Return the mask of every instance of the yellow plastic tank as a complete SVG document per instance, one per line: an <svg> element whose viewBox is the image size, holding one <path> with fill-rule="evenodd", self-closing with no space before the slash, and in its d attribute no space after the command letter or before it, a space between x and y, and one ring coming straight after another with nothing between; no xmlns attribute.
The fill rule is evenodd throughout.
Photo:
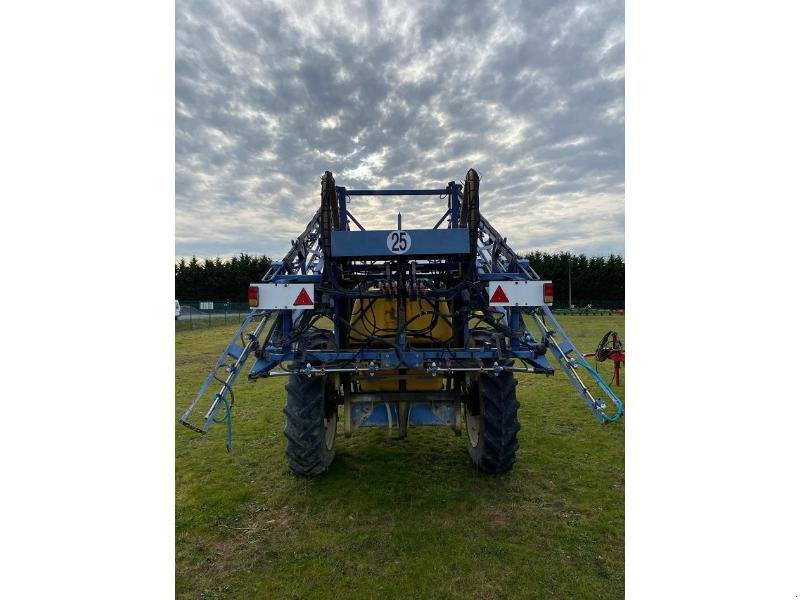
<svg viewBox="0 0 800 600"><path fill-rule="evenodd" d="M351 321L350 341L361 342L367 339L363 332L373 336L391 339L395 337L398 327L397 300L393 298L378 298L374 299L355 299ZM433 302L426 299L405 300L406 317L406 335L410 344L415 345L430 344L430 336L439 343L452 337L452 320L448 303L441 298L438 302L438 311L440 315L433 329L423 337L414 334L428 331L433 321ZM362 313L362 306L366 308Z"/></svg>
<svg viewBox="0 0 800 600"><path fill-rule="evenodd" d="M366 392L398 392L400 388L399 384L400 380L398 370L381 371L381 376L372 377L362 376L359 380L361 391ZM438 391L443 388L444 378L440 376L434 377L424 371L409 370L404 377L407 391Z"/></svg>
<svg viewBox="0 0 800 600"><path fill-rule="evenodd" d="M363 342L368 339L363 333L392 340L396 337L398 325L397 310L397 300L393 298L378 298L374 299L355 299L351 320L350 341L356 343ZM432 329L434 302L426 299L406 299L405 303L407 327L406 334L409 344L423 347L431 344L431 337L438 342L443 342L452 337L452 321L448 303L442 299L438 300L439 317ZM401 376L397 370L381 371L380 378L362 377L359 382L363 392L388 392L399 391L399 377L404 377L407 391L437 391L442 389L444 377L432 377L424 371L408 370L405 376ZM414 335L425 332L425 335ZM362 306L366 308L362 313Z"/></svg>

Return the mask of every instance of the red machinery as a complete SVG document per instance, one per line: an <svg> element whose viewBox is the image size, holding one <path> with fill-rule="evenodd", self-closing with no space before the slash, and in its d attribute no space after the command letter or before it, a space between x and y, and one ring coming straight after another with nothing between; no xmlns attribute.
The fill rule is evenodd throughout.
<svg viewBox="0 0 800 600"><path fill-rule="evenodd" d="M609 331L602 338L595 352L583 355L586 357L595 357L597 363L607 360L612 360L614 363L614 384L620 386L620 367L625 363L625 354L623 342L619 338L617 332L613 331Z"/></svg>

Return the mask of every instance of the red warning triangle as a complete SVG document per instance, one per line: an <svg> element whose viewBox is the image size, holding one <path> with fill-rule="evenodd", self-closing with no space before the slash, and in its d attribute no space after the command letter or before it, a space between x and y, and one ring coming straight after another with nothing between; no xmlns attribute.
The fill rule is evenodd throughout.
<svg viewBox="0 0 800 600"><path fill-rule="evenodd" d="M510 302L507 296L503 290L501 286L498 286L495 291L490 298L490 302L495 303L508 303Z"/></svg>
<svg viewBox="0 0 800 600"><path fill-rule="evenodd" d="M301 288L301 290L294 302L294 306L303 305L312 305L314 304L311 298L305 288Z"/></svg>

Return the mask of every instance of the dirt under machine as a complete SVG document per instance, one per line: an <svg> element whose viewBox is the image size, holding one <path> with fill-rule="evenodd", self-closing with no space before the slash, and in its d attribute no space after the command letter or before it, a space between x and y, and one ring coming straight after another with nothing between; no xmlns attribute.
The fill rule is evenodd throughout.
<svg viewBox="0 0 800 600"><path fill-rule="evenodd" d="M478 172L470 168L462 184L451 181L442 189L348 189L337 185L329 171L321 179L321 205L283 260L274 263L261 282L249 286L250 312L179 421L202 434L214 423L227 423L230 450L234 402L233 385L251 354L254 359L248 378L286 377L285 431L288 464L295 473L311 476L325 473L333 462L339 420L345 437L362 427L385 426L405 437L411 425L444 425L466 438L468 452L477 468L491 474L511 470L518 446L517 374L553 375L549 352L601 424L616 420L623 414L622 402L572 343L549 309L553 301L553 283L541 279L480 213ZM438 196L448 207L431 229L403 229L401 214L394 230L366 230L349 210L359 196ZM189 419L202 399L208 407L199 426Z"/></svg>

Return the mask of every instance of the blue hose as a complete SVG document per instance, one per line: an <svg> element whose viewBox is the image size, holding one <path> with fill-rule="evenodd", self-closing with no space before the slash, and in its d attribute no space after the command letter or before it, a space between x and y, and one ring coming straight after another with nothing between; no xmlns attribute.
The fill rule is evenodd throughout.
<svg viewBox="0 0 800 600"><path fill-rule="evenodd" d="M222 423L223 419L226 421L227 427L227 437L226 448L229 453L232 449L232 408L226 398L218 394L218 398L224 403L225 409L225 413L222 419L217 420L216 418L213 419L215 423Z"/></svg>
<svg viewBox="0 0 800 600"><path fill-rule="evenodd" d="M617 420L622 416L624 408L622 402L595 369L587 362L583 356L577 353L577 364L584 368L595 380L606 395L610 398L617 408L615 415L609 417L605 412L599 411L606 422L613 422Z"/></svg>

